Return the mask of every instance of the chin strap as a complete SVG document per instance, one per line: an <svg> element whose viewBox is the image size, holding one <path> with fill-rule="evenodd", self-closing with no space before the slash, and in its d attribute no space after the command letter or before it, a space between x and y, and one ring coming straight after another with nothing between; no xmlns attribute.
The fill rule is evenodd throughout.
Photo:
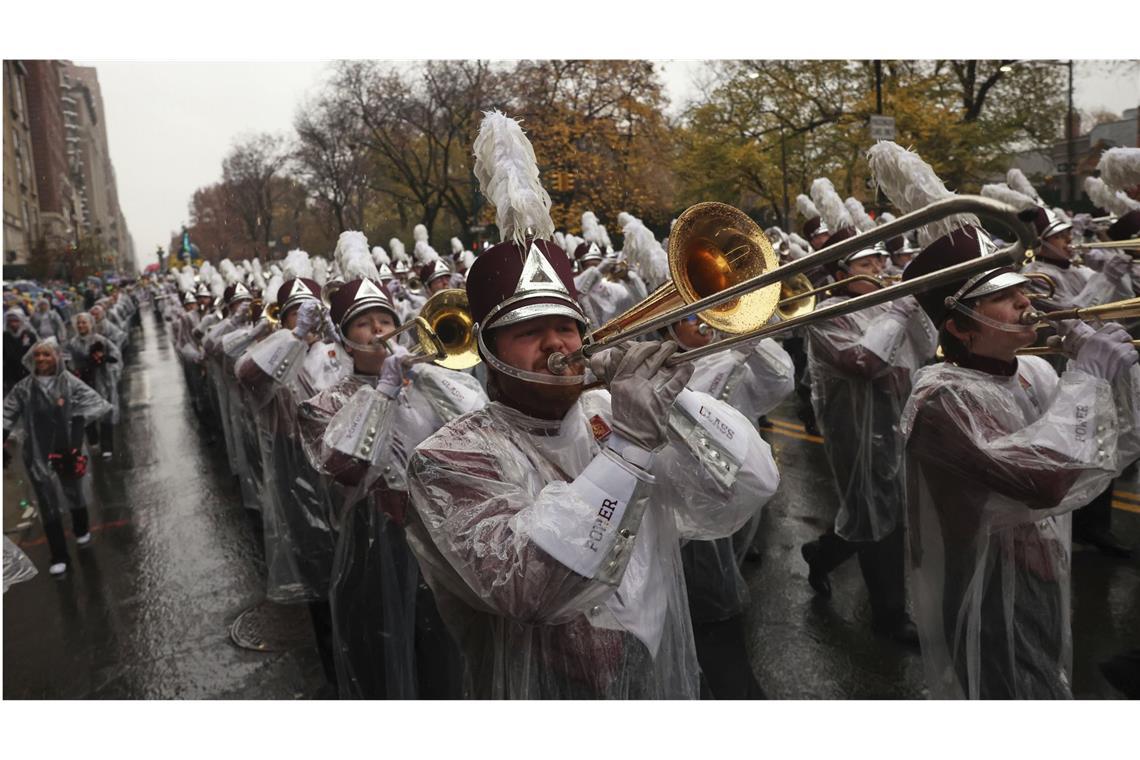
<svg viewBox="0 0 1140 760"><path fill-rule="evenodd" d="M945 300L945 306L949 309L966 315L980 323L1003 332L1016 333L1022 332L1028 325L1021 323L1010 324L1010 323L999 322L981 314L956 298L952 296Z"/></svg>
<svg viewBox="0 0 1140 760"><path fill-rule="evenodd" d="M473 329L477 338L480 352L485 362L502 374L524 381L553 386L570 386L584 384L585 376L581 374L577 375L557 375L538 373L521 369L508 365L497 358L484 343L483 334L479 324L474 324Z"/></svg>

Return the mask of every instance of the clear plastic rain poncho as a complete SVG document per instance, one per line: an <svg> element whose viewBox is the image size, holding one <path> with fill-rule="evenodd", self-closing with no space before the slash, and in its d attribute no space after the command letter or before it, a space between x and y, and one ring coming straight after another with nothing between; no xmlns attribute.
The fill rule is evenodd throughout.
<svg viewBox="0 0 1140 760"><path fill-rule="evenodd" d="M901 422L907 441L909 563L908 575L929 689L933 698L1071 698L1070 555L1071 511L1089 503L1140 453L1140 366L1111 383L1071 368L1060 377L1039 357L1021 357L1016 375L1005 377L943 363L920 370Z"/></svg>
<svg viewBox="0 0 1140 760"><path fill-rule="evenodd" d="M1130 275L1119 278L1114 278L1103 272L1094 271L1091 267L1074 264L1066 266L1038 257L1023 267L1022 273L1038 273L1048 275L1057 285L1052 301L1060 308L1092 306L1132 297L1134 294Z"/></svg>
<svg viewBox="0 0 1140 760"><path fill-rule="evenodd" d="M444 695L424 693L451 676L443 663L416 656L417 638L425 635L439 638L441 631L424 631L420 623L431 621L430 597L420 591L419 567L406 542L404 527L408 511L404 474L408 457L416 445L450 419L485 405L487 396L472 377L427 364L413 370L413 378L393 400L373 388L378 377L353 374L302 405L302 429L312 462L337 482L333 504L339 509L338 532L330 589L337 682L342 698L409 698Z"/></svg>
<svg viewBox="0 0 1140 760"><path fill-rule="evenodd" d="M415 508L407 533L442 615L465 655L469 696L480 698L697 698L698 669L680 556L680 539L710 540L731 535L776 491L779 477L768 446L741 413L705 394L685 390L671 409L667 445L655 455L650 483L631 473L606 452L595 436L604 436L612 420L609 391L587 391L561 421L538 420L497 402L451 423L419 446L408 467L409 490Z"/></svg>
<svg viewBox="0 0 1140 760"><path fill-rule="evenodd" d="M692 390L704 392L730 405L750 421L754 421L780 404L794 390L794 365L786 351L772 339L766 338L753 345L711 355L696 361L694 372L686 387ZM681 550L691 614L695 623L725 620L743 613L749 602L749 591L740 570L740 564L758 529L762 513L759 508L745 526L732 536L709 541L688 541Z"/></svg>
<svg viewBox="0 0 1140 760"><path fill-rule="evenodd" d="M579 300L591 325L599 326L643 301L647 296L646 284L632 267L628 269L625 279L619 282L611 281L602 271L600 265L586 269L575 277L575 285L579 295Z"/></svg>
<svg viewBox="0 0 1140 760"><path fill-rule="evenodd" d="M95 320L88 312L81 312L72 319L74 337L67 341L63 348L68 369L96 391L113 407L109 420L113 425L119 422L120 407L118 386L122 371L122 359L119 347L109 338L95 332ZM78 325L80 321L86 322L88 329L86 336L80 333ZM102 360L97 358L101 352Z"/></svg>
<svg viewBox="0 0 1140 760"><path fill-rule="evenodd" d="M808 351L813 405L818 425L823 433L825 452L834 476L841 504L834 524L836 534L847 541L877 541L891 534L900 525L904 500L903 441L897 424L910 390L912 373L934 354L937 336L932 324L921 309L916 308L904 322L888 302L808 326ZM849 300L844 296L824 300L816 309Z"/></svg>
<svg viewBox="0 0 1140 760"><path fill-rule="evenodd" d="M53 309L48 299L43 298L36 302L35 310L29 319L30 324L41 338L55 337L62 344L66 339L67 333L64 321L60 315Z"/></svg>
<svg viewBox="0 0 1140 760"><path fill-rule="evenodd" d="M303 449L298 418L300 403L335 383L352 366L341 362L329 344L315 342L309 346L286 330L277 330L249 349L238 361L234 370L243 390L241 404L252 415L257 415L261 459L263 463L262 517L267 573L267 597L276 603L291 604L327 599L335 539L331 524L331 506L327 478L313 469Z"/></svg>
<svg viewBox="0 0 1140 760"><path fill-rule="evenodd" d="M3 592L6 593L12 585L30 580L38 574L36 567L29 557L12 541L5 535L3 541Z"/></svg>
<svg viewBox="0 0 1140 760"><path fill-rule="evenodd" d="M92 500L91 471L77 478L72 470L58 473L52 462L55 455L62 455L64 462L72 450L89 459L84 434L85 426L111 413L111 405L94 390L66 370L62 351L54 338L36 343L24 358L25 364L31 374L19 382L4 400L4 427L5 439L22 420L24 432L22 447L24 462L45 520L61 520L64 510L87 507ZM56 356L56 372L50 376L34 375L33 353L40 345L50 348Z"/></svg>
<svg viewBox="0 0 1140 760"><path fill-rule="evenodd" d="M95 327L95 332L106 336L116 343L121 349L127 341L128 333L106 317L105 310L102 318L96 316L96 312L92 312L92 316L96 318Z"/></svg>

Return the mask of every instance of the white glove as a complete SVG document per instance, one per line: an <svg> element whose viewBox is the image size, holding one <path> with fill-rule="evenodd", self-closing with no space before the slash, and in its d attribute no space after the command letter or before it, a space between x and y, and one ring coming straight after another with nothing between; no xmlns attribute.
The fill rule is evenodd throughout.
<svg viewBox="0 0 1140 760"><path fill-rule="evenodd" d="M1061 320L1056 325L1057 333L1061 340L1061 348L1063 353L1070 358L1076 358L1086 338L1095 333L1094 329L1088 324L1080 320Z"/></svg>
<svg viewBox="0 0 1140 760"><path fill-rule="evenodd" d="M321 323L322 304L316 301L307 300L299 307L296 325L293 331L294 336L303 340Z"/></svg>
<svg viewBox="0 0 1140 760"><path fill-rule="evenodd" d="M393 298L397 298L406 299L407 295L407 291L401 281L397 279L393 279L386 284L389 292Z"/></svg>
<svg viewBox="0 0 1140 760"><path fill-rule="evenodd" d="M1126 370L1137 363L1140 357L1135 347L1130 344L1130 335L1119 323L1108 323L1087 336L1078 350L1075 367L1091 375L1113 381L1121 371Z"/></svg>
<svg viewBox="0 0 1140 760"><path fill-rule="evenodd" d="M233 322L236 324L246 324L250 319L251 305L250 301L242 301L235 309L233 317Z"/></svg>
<svg viewBox="0 0 1140 760"><path fill-rule="evenodd" d="M901 298L897 298L889 304L889 312L904 322L909 320L914 313L920 308L919 302L912 296L906 296Z"/></svg>
<svg viewBox="0 0 1140 760"><path fill-rule="evenodd" d="M392 352L385 360L381 370L377 388L391 398L395 398L398 394L403 385L404 375L403 359L410 353L407 348L393 341L389 341Z"/></svg>
<svg viewBox="0 0 1140 760"><path fill-rule="evenodd" d="M651 452L664 446L670 409L695 369L691 363L684 363L671 367L664 366L665 362L677 349L677 344L672 341L642 341L604 351L590 359L590 369L610 390L612 401L613 423L615 431L628 441Z"/></svg>
<svg viewBox="0 0 1140 760"><path fill-rule="evenodd" d="M1132 258L1125 254L1117 253L1107 257L1101 271L1111 279L1115 281L1123 278L1130 270L1132 262Z"/></svg>

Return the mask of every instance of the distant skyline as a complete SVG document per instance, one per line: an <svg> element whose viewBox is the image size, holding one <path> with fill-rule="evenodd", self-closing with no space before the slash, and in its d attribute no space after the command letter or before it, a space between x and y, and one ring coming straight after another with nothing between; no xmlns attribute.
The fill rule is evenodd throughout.
<svg viewBox="0 0 1140 760"><path fill-rule="evenodd" d="M140 269L153 262L156 245L168 246L171 233L188 220L188 204L195 189L221 180L221 161L235 139L243 135L265 131L290 134L296 110L322 86L330 61L288 62L128 62L77 60L76 64L96 67L104 101L111 157L115 168L121 205L136 246ZM1078 109L1088 111L1102 108L1119 113L1140 103L1140 73L1106 73L1090 63L1077 65L1074 102ZM673 114L699 92L694 80L704 60L658 60Z"/></svg>

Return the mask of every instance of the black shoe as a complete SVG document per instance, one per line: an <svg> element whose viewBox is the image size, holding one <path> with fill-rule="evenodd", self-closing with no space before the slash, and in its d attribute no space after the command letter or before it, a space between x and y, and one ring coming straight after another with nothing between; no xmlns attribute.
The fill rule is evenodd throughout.
<svg viewBox="0 0 1140 760"><path fill-rule="evenodd" d="M809 567L809 573L808 580L811 587L820 595L830 598L832 591L828 573L817 568L816 564L819 550L818 545L814 543L804 544L801 548L801 555Z"/></svg>
<svg viewBox="0 0 1140 760"><path fill-rule="evenodd" d="M1140 648L1116 655L1098 665L1102 674L1111 685L1129 699L1140 699Z"/></svg>
<svg viewBox="0 0 1140 760"><path fill-rule="evenodd" d="M761 562L763 556L761 551L754 546L750 546L746 551L744 557L744 561L752 563L757 563Z"/></svg>
<svg viewBox="0 0 1140 760"><path fill-rule="evenodd" d="M759 429L766 430L772 429L773 426L766 415L758 418L757 425Z"/></svg>
<svg viewBox="0 0 1140 760"><path fill-rule="evenodd" d="M822 433L813 419L804 423L806 433L813 436L822 437Z"/></svg>
<svg viewBox="0 0 1140 760"><path fill-rule="evenodd" d="M899 622L887 625L881 625L873 621L871 626L873 633L891 640L903 646L915 649L919 649L919 638L915 624L909 618L905 618Z"/></svg>

